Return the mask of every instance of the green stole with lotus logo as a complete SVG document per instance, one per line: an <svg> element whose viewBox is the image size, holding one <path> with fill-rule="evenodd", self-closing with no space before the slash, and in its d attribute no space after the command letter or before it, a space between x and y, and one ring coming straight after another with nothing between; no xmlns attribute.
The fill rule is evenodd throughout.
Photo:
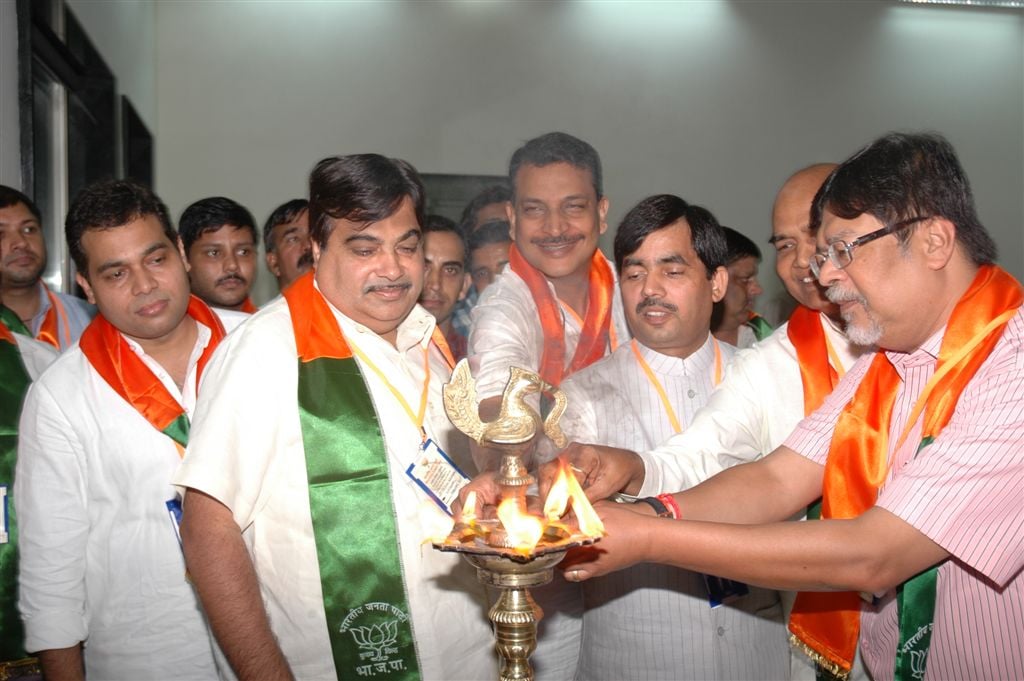
<svg viewBox="0 0 1024 681"><path fill-rule="evenodd" d="M386 451L379 422L364 377L327 302L314 287L312 271L298 280L284 294L290 311L298 354L298 404L309 486L309 499L327 626L338 679L372 678L416 680L420 675L403 576Z"/></svg>
<svg viewBox="0 0 1024 681"><path fill-rule="evenodd" d="M21 618L17 609L18 559L17 539L18 535L12 494L16 459L18 426L22 403L30 382L14 337L6 325L0 323L0 662L18 660L27 656L23 646L24 633ZM5 323L8 319L8 311L0 305L0 317Z"/></svg>

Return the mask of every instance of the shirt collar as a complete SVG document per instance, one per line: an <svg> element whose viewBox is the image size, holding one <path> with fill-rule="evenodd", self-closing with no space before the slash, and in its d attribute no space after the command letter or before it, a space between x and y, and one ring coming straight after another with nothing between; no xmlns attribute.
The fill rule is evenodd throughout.
<svg viewBox="0 0 1024 681"><path fill-rule="evenodd" d="M437 320L424 308L417 303L403 321L398 326L395 346L398 351L403 353L416 346L425 347L429 344ZM339 310L324 295L324 299L338 322L343 334L348 338L360 339L370 336L384 341L378 334L364 325L350 318ZM319 287L314 278L314 286L319 293Z"/></svg>
<svg viewBox="0 0 1024 681"><path fill-rule="evenodd" d="M907 371L914 368L935 364L938 358L946 328L945 325L911 353L885 352L888 358L901 377L904 378Z"/></svg>
<svg viewBox="0 0 1024 681"><path fill-rule="evenodd" d="M712 335L709 332L708 337L700 348L687 357L682 359L660 353L637 342L641 355L655 373L672 376L698 376L711 370L715 355Z"/></svg>

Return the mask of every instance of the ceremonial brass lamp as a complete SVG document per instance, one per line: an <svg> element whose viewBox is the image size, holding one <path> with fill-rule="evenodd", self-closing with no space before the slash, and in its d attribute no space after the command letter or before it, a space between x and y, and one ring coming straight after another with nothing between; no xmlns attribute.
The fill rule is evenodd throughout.
<svg viewBox="0 0 1024 681"><path fill-rule="evenodd" d="M540 426L557 447L564 448L568 443L557 422L567 406L565 394L540 379L537 374L512 366L497 419L485 423L479 418L475 384L465 359L455 367L451 380L443 389L444 407L453 424L480 444L501 451L501 462L497 482L502 492L496 519L477 519L475 498L468 498L462 514L447 537L433 543L436 550L461 552L476 569L479 582L500 589L501 595L490 611L500 662L500 681L533 681L534 673L528 659L537 646L537 625L544 614L528 590L551 582L555 567L570 548L595 542L604 534L602 525L574 475L563 466L544 503L542 514L529 510L536 498L527 496L528 488L536 481L523 464L523 455L529 450ZM528 395L546 392L553 397L553 407L542 423L539 414L525 401ZM574 517L563 518L571 504Z"/></svg>

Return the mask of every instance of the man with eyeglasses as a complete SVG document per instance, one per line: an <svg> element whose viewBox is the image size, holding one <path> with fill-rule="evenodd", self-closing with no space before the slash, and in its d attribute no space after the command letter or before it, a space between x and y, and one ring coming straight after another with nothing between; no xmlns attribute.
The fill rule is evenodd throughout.
<svg viewBox="0 0 1024 681"><path fill-rule="evenodd" d="M666 563L760 585L801 590L790 624L794 642L832 674L847 676L858 646L873 679L1024 678L1024 629L1018 625L1024 593L1024 451L1024 321L1018 311L1024 298L1019 282L994 264L995 245L977 218L968 182L950 144L938 135L889 134L838 166L818 192L812 211L812 229L817 232L817 277L839 308L851 338L877 341L879 351L861 358L824 402L780 447L763 459L734 467L675 497L680 520L650 517L650 506L597 505L608 532L597 553L568 569L566 578L582 580L643 561ZM822 495L822 520L803 524L784 521Z"/></svg>

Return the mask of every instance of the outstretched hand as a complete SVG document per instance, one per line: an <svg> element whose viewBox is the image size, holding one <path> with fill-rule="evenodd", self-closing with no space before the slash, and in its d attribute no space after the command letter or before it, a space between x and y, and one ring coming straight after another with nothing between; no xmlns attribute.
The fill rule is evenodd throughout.
<svg viewBox="0 0 1024 681"><path fill-rule="evenodd" d="M600 500L594 506L605 526L606 536L595 544L571 550L561 565L566 580L577 582L617 571L649 559L652 530L656 529L655 523L671 521L654 517L652 508L646 504L622 504Z"/></svg>
<svg viewBox="0 0 1024 681"><path fill-rule="evenodd" d="M635 494L642 484L644 476L643 462L635 452L617 448L573 442L558 457L567 461L575 473L589 500L594 501L608 498L619 492ZM542 465L537 474L541 498L545 498L558 473L558 460Z"/></svg>

